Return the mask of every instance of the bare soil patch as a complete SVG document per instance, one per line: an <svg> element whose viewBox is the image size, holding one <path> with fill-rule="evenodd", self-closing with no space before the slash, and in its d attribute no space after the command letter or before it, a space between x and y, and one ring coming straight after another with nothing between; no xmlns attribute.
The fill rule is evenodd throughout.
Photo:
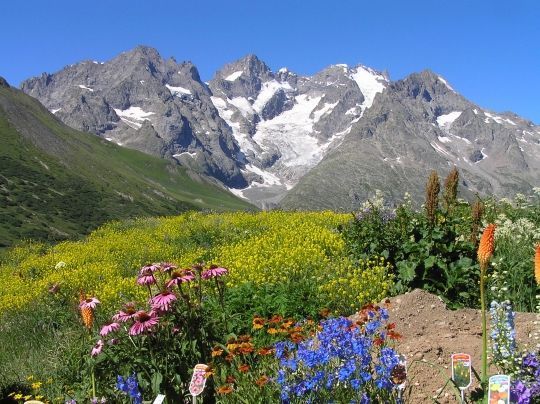
<svg viewBox="0 0 540 404"><path fill-rule="evenodd" d="M404 397L406 402L415 403L434 402L449 403L460 402L456 397L456 390L450 383L443 387L451 375L450 356L454 353L467 353L471 355L473 368L479 373L481 368L481 314L479 310L469 309L449 310L440 298L417 288L411 292L391 298L389 310L390 322L396 322L396 330L404 336L397 343L396 349L407 358L408 370L408 388ZM516 337L519 348L534 346L533 339L534 322L536 318L535 313L516 313ZM479 384L475 382L466 392L467 397ZM498 374L497 369L492 367L489 374Z"/></svg>

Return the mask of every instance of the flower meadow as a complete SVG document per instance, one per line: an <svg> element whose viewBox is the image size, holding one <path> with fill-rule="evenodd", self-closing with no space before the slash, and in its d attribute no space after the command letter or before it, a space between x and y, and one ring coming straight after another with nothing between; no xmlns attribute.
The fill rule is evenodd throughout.
<svg viewBox="0 0 540 404"><path fill-rule="evenodd" d="M206 364L206 387L198 402L235 403L278 402L287 403L400 403L407 380L406 362L396 347L402 333L390 319L382 300L418 287L438 295L452 306L482 308L484 349L481 380L486 389L488 357L500 371L512 375L512 395L518 403L532 403L540 397L539 348L523 349L515 339L513 310L539 312L540 252L540 195L519 196L513 201L478 200L468 203L456 197L457 172L452 172L441 192L436 173L429 177L424 206L415 210L409 200L396 207L386 204L379 193L352 215L329 212L187 213L179 216L108 223L81 241L65 242L52 246L27 242L6 252L0 264L0 292L0 395L19 403L31 398L53 403L143 403L165 393L167 403L191 402L189 386L195 364ZM491 325L487 332L488 313Z"/></svg>

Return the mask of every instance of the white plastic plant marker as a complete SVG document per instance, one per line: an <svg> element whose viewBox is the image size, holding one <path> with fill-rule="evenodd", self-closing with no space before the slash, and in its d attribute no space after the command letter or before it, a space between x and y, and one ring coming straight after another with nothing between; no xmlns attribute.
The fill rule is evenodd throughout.
<svg viewBox="0 0 540 404"><path fill-rule="evenodd" d="M452 379L461 392L461 402L464 403L464 391L471 385L472 381L472 372L471 374L472 364L471 357L469 354L461 353L456 353L451 355L451 359Z"/></svg>
<svg viewBox="0 0 540 404"><path fill-rule="evenodd" d="M510 404L510 376L506 375L494 375L489 378L488 403L491 404L493 403L498 404Z"/></svg>
<svg viewBox="0 0 540 404"><path fill-rule="evenodd" d="M189 389L190 393L193 397L193 402L196 403L196 397L202 393L205 387L206 381L205 373L208 368L208 366L204 364L197 364L194 368L192 378L190 382Z"/></svg>
<svg viewBox="0 0 540 404"><path fill-rule="evenodd" d="M165 398L165 395L160 394L159 393L153 402L153 404L162 404Z"/></svg>

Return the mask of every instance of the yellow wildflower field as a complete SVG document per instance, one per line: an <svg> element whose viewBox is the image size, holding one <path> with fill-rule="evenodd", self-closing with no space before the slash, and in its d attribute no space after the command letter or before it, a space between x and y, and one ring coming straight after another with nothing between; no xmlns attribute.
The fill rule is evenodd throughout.
<svg viewBox="0 0 540 404"><path fill-rule="evenodd" d="M327 212L274 212L244 213L188 213L178 216L109 223L80 241L64 242L52 247L35 246L17 247L10 251L0 269L0 313L22 309L45 296L53 286L75 297L81 291L96 296L109 311L127 300L145 300L146 291L136 285L136 275L141 267L149 263L167 261L184 268L200 262L223 266L229 269L228 286L233 287L244 282L273 284L292 280L300 282L308 277L318 285L319 292L329 298L345 302L352 310L369 301L375 301L384 297L391 285L388 265L382 260L376 259L366 262L354 263L345 255L345 244L337 228L350 220L350 215Z"/></svg>

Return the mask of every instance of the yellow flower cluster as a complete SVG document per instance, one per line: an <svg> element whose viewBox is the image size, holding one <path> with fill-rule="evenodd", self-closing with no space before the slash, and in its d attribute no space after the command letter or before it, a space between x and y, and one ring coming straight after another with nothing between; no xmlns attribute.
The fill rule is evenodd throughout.
<svg viewBox="0 0 540 404"><path fill-rule="evenodd" d="M387 292L390 282L385 264L378 261L353 265L344 254L344 242L336 228L350 220L350 215L327 212L273 212L254 213L244 212L213 214L189 213L174 217L145 219L110 223L97 230L82 241L61 243L48 249L38 245L12 250L0 268L0 292L0 313L27 307L32 301L39 300L54 285L63 293L69 293L76 299L80 290L98 298L106 310L116 307L127 300L144 300L146 291L136 285L135 277L140 267L151 262L170 261L181 267L199 262L214 263L229 268L228 284L232 286L248 281L258 283L273 283L308 278L320 284L320 292L334 299L348 299L351 306L358 307L367 301L379 299Z"/></svg>

